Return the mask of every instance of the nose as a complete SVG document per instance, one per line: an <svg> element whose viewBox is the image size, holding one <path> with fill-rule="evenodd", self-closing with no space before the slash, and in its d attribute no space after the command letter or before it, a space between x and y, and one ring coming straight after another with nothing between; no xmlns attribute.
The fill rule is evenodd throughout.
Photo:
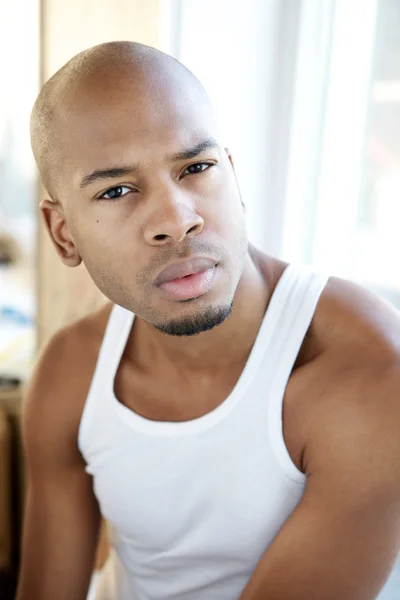
<svg viewBox="0 0 400 600"><path fill-rule="evenodd" d="M154 213L152 218L147 224L145 231L145 238L147 243L151 245L164 245L173 242L177 243L182 241L188 237L194 237L200 234L204 226L204 219L185 204L176 202L172 203L165 204Z"/></svg>

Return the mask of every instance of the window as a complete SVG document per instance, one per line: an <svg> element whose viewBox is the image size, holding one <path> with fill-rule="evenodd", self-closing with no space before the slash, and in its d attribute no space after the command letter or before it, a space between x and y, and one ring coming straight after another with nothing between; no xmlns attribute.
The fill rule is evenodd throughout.
<svg viewBox="0 0 400 600"><path fill-rule="evenodd" d="M289 261L310 264L323 271L360 282L383 294L400 308L400 277L397 273L397 258L400 254L400 237L397 232L400 215L400 68L400 5L398 0L298 0L254 0L247 4L237 0L204 0L200 11L195 0L165 2L170 8L167 50L189 67L203 82L216 107L226 139L234 154L239 182L248 210L249 238L263 250Z"/></svg>

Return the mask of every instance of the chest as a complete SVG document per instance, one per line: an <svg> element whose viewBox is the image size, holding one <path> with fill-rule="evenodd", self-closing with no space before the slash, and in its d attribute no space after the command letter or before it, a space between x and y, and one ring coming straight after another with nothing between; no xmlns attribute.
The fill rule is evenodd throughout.
<svg viewBox="0 0 400 600"><path fill-rule="evenodd" d="M94 474L95 491L103 514L113 527L117 537L132 548L153 556L172 550L187 556L198 556L199 551L211 559L217 555L235 558L242 561L244 557L256 561L279 530L300 499L304 487L283 477L269 446L267 435L263 435L261 427L253 428L250 420L224 431L224 425L195 436L158 440L145 436L132 439L121 437L120 445ZM241 435L233 439L228 436L241 425Z"/></svg>
<svg viewBox="0 0 400 600"><path fill-rule="evenodd" d="M108 399L86 433L86 456L101 511L113 527L115 544L129 547L133 563L172 556L199 557L199 551L210 565L216 556L224 557L233 564L247 556L250 571L298 503L304 488L303 482L289 478L277 459L273 440L280 435L281 421L277 410L285 394L284 383L275 386L274 369L259 368L243 378L239 372L223 385L214 385L214 394L206 394L203 386L176 389L161 379L147 386L131 377L114 379L115 398Z"/></svg>
<svg viewBox="0 0 400 600"><path fill-rule="evenodd" d="M156 375L146 376L140 376L126 364L122 361L114 382L114 390L117 400L128 409L149 420L163 422L183 422L197 419L211 412L220 406L234 391L243 372L243 365L232 366L216 376L203 378L195 374L190 381L181 381ZM303 399L304 395L303 375L295 370L289 379L284 395L282 406L282 419L283 437L291 459L298 469L302 471L302 458L305 442L304 425L307 421L307 412L310 404Z"/></svg>
<svg viewBox="0 0 400 600"><path fill-rule="evenodd" d="M117 400L129 409L145 418L153 421L184 422L199 418L215 409L225 401L233 391L243 371L244 364L230 365L229 369L222 369L212 374L206 374L198 372L183 376L167 374L158 371L145 373L141 373L134 369L127 361L123 360L120 365L114 381L114 390Z"/></svg>

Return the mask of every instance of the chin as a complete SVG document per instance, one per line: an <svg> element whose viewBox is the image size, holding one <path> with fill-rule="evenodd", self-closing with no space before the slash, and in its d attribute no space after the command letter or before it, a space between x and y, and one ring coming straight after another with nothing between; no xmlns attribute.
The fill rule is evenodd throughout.
<svg viewBox="0 0 400 600"><path fill-rule="evenodd" d="M203 309L199 309L189 314L184 314L157 324L153 324L156 329L167 335L182 337L189 337L197 335L204 332L209 331L222 324L229 316L233 309L233 302L228 304L216 306L208 306ZM196 299L182 301L186 304L194 303Z"/></svg>

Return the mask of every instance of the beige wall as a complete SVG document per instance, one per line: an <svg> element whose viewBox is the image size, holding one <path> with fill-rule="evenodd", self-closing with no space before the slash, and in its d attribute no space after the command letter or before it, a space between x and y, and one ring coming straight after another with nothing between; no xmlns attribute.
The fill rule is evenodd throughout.
<svg viewBox="0 0 400 600"><path fill-rule="evenodd" d="M161 0L41 0L41 82L43 83L69 59L82 50L103 42L115 40L131 40L159 47L161 35ZM99 306L105 300L91 281L84 267L69 269L63 266L49 240L44 228L40 225L38 245L38 331L39 346L47 341L53 332L65 324L76 319Z"/></svg>

